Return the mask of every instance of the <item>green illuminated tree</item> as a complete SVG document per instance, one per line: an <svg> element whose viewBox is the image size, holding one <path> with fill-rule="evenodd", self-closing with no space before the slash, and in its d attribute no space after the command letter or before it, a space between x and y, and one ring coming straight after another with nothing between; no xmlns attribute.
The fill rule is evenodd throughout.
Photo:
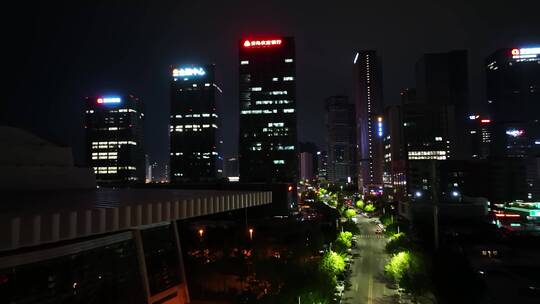
<svg viewBox="0 0 540 304"><path fill-rule="evenodd" d="M356 201L356 207L362 210L363 209L365 205L364 201L360 199L361 200Z"/></svg>
<svg viewBox="0 0 540 304"><path fill-rule="evenodd" d="M348 231L343 231L338 234L338 235L335 242L335 247L336 251L344 253L347 249L351 247L352 243L352 233Z"/></svg>
<svg viewBox="0 0 540 304"><path fill-rule="evenodd" d="M356 211L353 209L347 209L346 211L345 209L344 215L346 219L350 220L352 217L356 216Z"/></svg>
<svg viewBox="0 0 540 304"><path fill-rule="evenodd" d="M375 210L375 208L373 204L369 204L365 206L364 211L370 213L374 212Z"/></svg>
<svg viewBox="0 0 540 304"><path fill-rule="evenodd" d="M327 275L332 278L335 278L336 275L342 273L345 269L345 261L344 257L336 252L332 251L329 251L324 254L319 264L319 268L321 272Z"/></svg>
<svg viewBox="0 0 540 304"><path fill-rule="evenodd" d="M402 231L401 233L397 233L393 235L390 237L388 242L386 245L386 251L391 254L397 253L403 251L410 250L411 244L410 240Z"/></svg>

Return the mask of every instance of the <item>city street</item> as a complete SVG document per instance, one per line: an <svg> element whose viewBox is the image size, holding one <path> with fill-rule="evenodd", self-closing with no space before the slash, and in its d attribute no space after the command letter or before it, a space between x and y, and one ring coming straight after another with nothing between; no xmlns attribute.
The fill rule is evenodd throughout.
<svg viewBox="0 0 540 304"><path fill-rule="evenodd" d="M342 303L354 304L365 303L397 303L397 291L389 288L386 284L383 278L383 272L386 255L384 251L385 243L385 239L383 235L376 234L377 227L373 220L362 216L357 216L358 226L361 232L357 237L357 246L353 250L352 272L342 298Z"/></svg>

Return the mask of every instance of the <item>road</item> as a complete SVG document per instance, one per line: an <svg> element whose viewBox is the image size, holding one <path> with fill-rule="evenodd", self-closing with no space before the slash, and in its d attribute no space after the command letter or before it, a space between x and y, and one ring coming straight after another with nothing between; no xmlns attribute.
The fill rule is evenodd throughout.
<svg viewBox="0 0 540 304"><path fill-rule="evenodd" d="M342 303L353 304L371 304L394 303L398 303L397 291L387 287L383 279L383 272L386 256L384 249L386 241L384 237L375 233L376 229L376 225L369 219L362 216L358 216L358 225L361 232L357 237L357 245L352 252L353 255L352 272L342 298Z"/></svg>

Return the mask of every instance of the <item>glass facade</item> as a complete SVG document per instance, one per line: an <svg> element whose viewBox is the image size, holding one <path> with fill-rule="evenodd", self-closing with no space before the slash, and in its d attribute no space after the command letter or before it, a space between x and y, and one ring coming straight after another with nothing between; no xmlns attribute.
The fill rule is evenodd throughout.
<svg viewBox="0 0 540 304"><path fill-rule="evenodd" d="M36 303L93 303L97 304L108 303L146 303L146 298L143 291L135 246L132 238L123 241L58 257L12 267L0 269L0 303L24 303L29 304Z"/></svg>
<svg viewBox="0 0 540 304"><path fill-rule="evenodd" d="M88 166L93 167L98 183L128 183L144 181L144 170L143 125L144 115L141 101L136 96L129 95L121 97L85 97L86 108L85 115L86 143L86 154Z"/></svg>
<svg viewBox="0 0 540 304"><path fill-rule="evenodd" d="M260 40L244 39L240 41L239 47L240 71L239 75L240 121L239 148L239 159L240 179L244 182L290 182L296 180L298 174L296 92L295 52L294 38L290 37Z"/></svg>
<svg viewBox="0 0 540 304"><path fill-rule="evenodd" d="M219 157L217 144L218 130L218 114L216 108L216 98L221 89L216 85L214 73L215 67L211 65L174 68L172 72L171 87L170 144L170 176L172 182L187 182L210 181L217 179Z"/></svg>

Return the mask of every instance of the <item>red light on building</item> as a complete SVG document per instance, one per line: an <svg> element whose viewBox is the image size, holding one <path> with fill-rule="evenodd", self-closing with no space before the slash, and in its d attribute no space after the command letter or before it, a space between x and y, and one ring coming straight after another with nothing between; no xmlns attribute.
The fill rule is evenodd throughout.
<svg viewBox="0 0 540 304"><path fill-rule="evenodd" d="M245 40L242 45L246 48L271 47L278 46L282 44L282 40L280 39L270 39L266 40Z"/></svg>
<svg viewBox="0 0 540 304"><path fill-rule="evenodd" d="M520 50L515 48L511 50L511 54L515 56L520 54Z"/></svg>
<svg viewBox="0 0 540 304"><path fill-rule="evenodd" d="M517 218L521 216L518 214L510 214L498 213L494 215L497 217L502 217L513 218Z"/></svg>
<svg viewBox="0 0 540 304"><path fill-rule="evenodd" d="M482 123L486 124L491 122L491 120L489 119L482 119L481 122Z"/></svg>
<svg viewBox="0 0 540 304"><path fill-rule="evenodd" d="M104 102L103 99L104 98L98 98L97 101L98 104L102 104Z"/></svg>

